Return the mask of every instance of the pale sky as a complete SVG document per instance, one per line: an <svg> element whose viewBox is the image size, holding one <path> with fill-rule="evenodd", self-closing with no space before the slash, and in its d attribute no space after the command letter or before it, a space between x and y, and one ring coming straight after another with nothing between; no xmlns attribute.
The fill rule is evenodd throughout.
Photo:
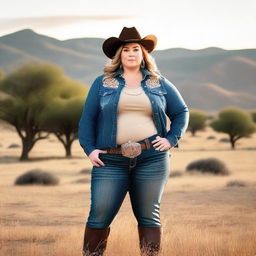
<svg viewBox="0 0 256 256"><path fill-rule="evenodd" d="M157 50L176 47L181 47L191 49L199 49L213 46L228 49L256 48L256 0L144 0L132 0L126 1L110 0L106 1L94 0L46 0L42 1L32 0L0 0L0 36L26 28L32 28L35 32L62 40L66 39L86 37L96 37L107 38L113 36L118 37L121 31L124 26L129 27L135 26L143 37L149 34L153 34L157 36L158 40Z"/></svg>

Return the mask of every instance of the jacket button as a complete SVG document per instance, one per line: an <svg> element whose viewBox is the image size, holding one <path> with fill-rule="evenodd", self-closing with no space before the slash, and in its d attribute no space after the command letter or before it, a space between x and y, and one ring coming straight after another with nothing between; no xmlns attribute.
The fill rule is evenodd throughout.
<svg viewBox="0 0 256 256"><path fill-rule="evenodd" d="M154 103L154 101L151 102Z"/></svg>

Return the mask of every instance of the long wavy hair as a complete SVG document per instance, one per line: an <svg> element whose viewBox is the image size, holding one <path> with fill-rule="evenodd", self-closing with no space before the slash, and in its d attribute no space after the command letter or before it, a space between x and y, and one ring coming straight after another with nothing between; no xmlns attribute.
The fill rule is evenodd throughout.
<svg viewBox="0 0 256 256"><path fill-rule="evenodd" d="M116 52L115 56L113 58L110 63L107 63L104 68L103 71L105 75L104 79L111 78L113 78L115 73L121 66L121 53L124 46L125 45L121 45ZM144 61L145 63L145 67L151 74L150 76L158 79L160 78L159 74L160 74L154 59L148 52L141 44L139 44L141 48L143 56Z"/></svg>

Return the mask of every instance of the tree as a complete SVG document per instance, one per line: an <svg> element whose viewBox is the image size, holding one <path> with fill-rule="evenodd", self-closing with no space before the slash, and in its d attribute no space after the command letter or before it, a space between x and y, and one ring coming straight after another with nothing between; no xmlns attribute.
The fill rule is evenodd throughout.
<svg viewBox="0 0 256 256"><path fill-rule="evenodd" d="M4 73L1 69L0 71L0 81L3 80L5 74Z"/></svg>
<svg viewBox="0 0 256 256"><path fill-rule="evenodd" d="M227 133L229 136L230 141L232 150L233 149L235 149L235 143L240 139L244 137L248 137L253 133L254 133L256 129L255 125L252 120L251 116L246 112L240 109L236 108L226 108L219 112L218 117L217 119L210 123L210 125L215 131Z"/></svg>
<svg viewBox="0 0 256 256"><path fill-rule="evenodd" d="M190 110L190 115L188 129L191 132L192 136L195 136L196 132L200 130L202 130L206 127L207 115L204 113L200 111L196 110Z"/></svg>
<svg viewBox="0 0 256 256"><path fill-rule="evenodd" d="M256 123L256 111L255 110L250 113L254 122Z"/></svg>
<svg viewBox="0 0 256 256"><path fill-rule="evenodd" d="M41 113L40 118L40 125L43 129L45 131L54 133L57 138L63 145L65 149L66 153L66 157L71 157L71 147L74 140L77 139L78 127L78 123L81 116L84 100L84 88L78 83L66 79L62 86L57 88L53 88L51 95L53 96L52 99Z"/></svg>
<svg viewBox="0 0 256 256"><path fill-rule="evenodd" d="M49 135L47 134L43 134L43 132L39 125L39 116L41 111L45 108L50 96L47 90L53 86L58 85L63 75L62 70L53 65L46 63L33 62L25 64L14 72L6 76L1 83L0 88L2 97L0 97L0 119L4 120L15 127L18 134L22 141L22 152L19 160L27 160L29 153L37 141L44 139Z"/></svg>

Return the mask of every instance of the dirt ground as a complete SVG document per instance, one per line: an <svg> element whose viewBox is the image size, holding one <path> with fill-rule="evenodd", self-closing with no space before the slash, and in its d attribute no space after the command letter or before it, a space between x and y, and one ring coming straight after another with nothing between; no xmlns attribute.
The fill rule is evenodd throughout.
<svg viewBox="0 0 256 256"><path fill-rule="evenodd" d="M223 256L228 255L245 256L256 256L256 134L250 138L244 138L238 141L236 150L230 150L230 143L218 141L228 135L214 132L209 128L193 137L187 132L181 140L179 148L170 149L171 172L180 171L182 176L170 177L165 189L161 204L161 219L163 227L162 248L162 255L167 256L206 256L210 255ZM30 154L30 161L20 162L19 157L22 148L7 148L13 143L21 145L20 140L14 130L1 125L0 132L0 236L0 255L37 256L41 255L58 256L70 256L81 255L81 251L84 227L90 205L90 173L85 174L79 172L84 168L91 169L91 165L77 141L74 144L72 150L73 158L66 160L64 149L54 136L38 142ZM128 193L122 206L111 226L111 231L106 252L106 256L118 256L139 255L137 224L132 212ZM15 179L26 171L37 168L54 173L61 179L58 186L14 186ZM230 171L230 175L222 176L186 172L186 166L193 160L214 157L223 161ZM228 181L240 181L245 186L227 186ZM214 135L213 139L207 138Z"/></svg>

